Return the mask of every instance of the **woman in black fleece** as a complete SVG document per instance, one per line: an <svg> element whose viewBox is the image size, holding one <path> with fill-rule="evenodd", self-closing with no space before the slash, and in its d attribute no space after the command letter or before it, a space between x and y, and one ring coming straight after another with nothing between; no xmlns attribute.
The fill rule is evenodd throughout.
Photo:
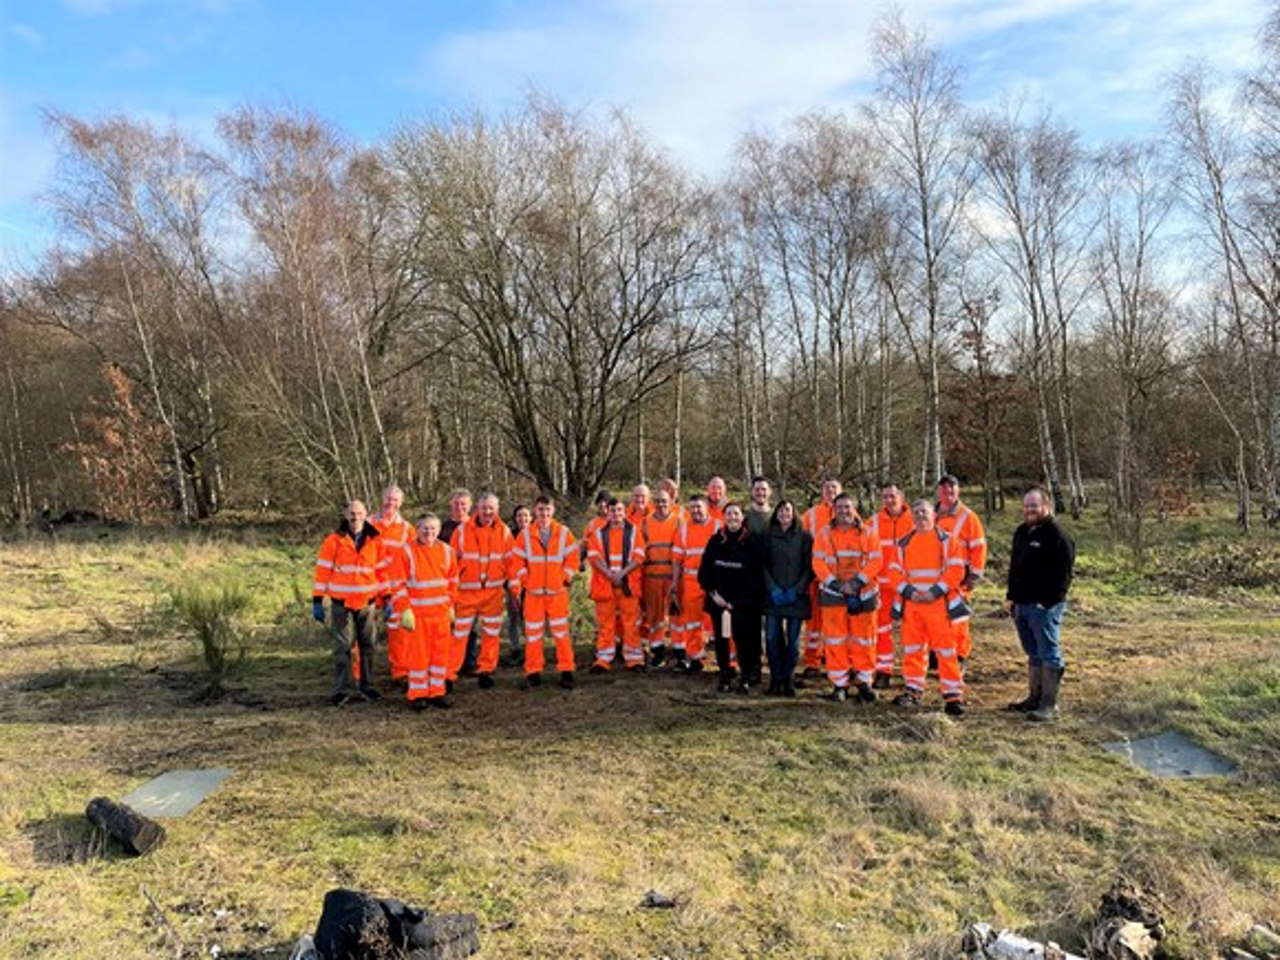
<svg viewBox="0 0 1280 960"><path fill-rule="evenodd" d="M708 541L697 577L706 597L704 607L713 624L720 693L732 690L734 674L730 659L729 641L732 636L742 674L738 693L749 694L753 686L759 686L761 675L761 620L763 600L763 579L759 544L746 527L741 506L731 502L724 507L724 526Z"/></svg>

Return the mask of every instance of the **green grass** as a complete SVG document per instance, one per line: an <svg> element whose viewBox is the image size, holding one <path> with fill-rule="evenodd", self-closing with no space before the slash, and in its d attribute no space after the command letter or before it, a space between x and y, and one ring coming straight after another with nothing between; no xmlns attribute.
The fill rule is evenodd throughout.
<svg viewBox="0 0 1280 960"><path fill-rule="evenodd" d="M341 884L480 916L485 957L948 957L964 924L982 919L1079 948L1098 898L1119 874L1137 879L1159 897L1170 925L1169 956L1205 958L1256 922L1280 925L1280 597L1273 586L1223 588L1192 579L1172 589L1169 571L1194 567L1194 557L1240 550L1224 507L1156 531L1148 565L1137 569L1094 517L1076 526L1082 569L1065 631L1070 660L1062 724L1035 730L999 708L1019 694L1023 672L1009 621L994 615L1001 591L990 585L979 593L969 718L956 724L935 710L905 716L888 705L833 707L808 692L796 702L716 700L710 678L581 676L579 690L516 691L517 671L504 670L492 694L463 685L448 715L413 716L399 700L338 711L322 705L328 674L324 636L306 619L311 538L220 531L119 533L56 545L22 541L0 547L0 903L0 957L170 956L281 957L296 936L313 928L324 891ZM169 768L228 765L237 772L189 816L167 823L169 842L146 858L126 860L93 836L81 814L93 795L117 796ZM173 584L205 575L251 584L250 655L222 701L200 703L201 674L192 643L161 602ZM1241 773L1225 780L1159 782L1100 749L1103 740L1177 727L1239 763ZM581 664L588 659L590 612L580 583L573 616ZM677 898L674 911L638 908L649 887ZM997 570L1014 517L991 524ZM1259 533L1245 550L1264 567L1276 544ZM148 903L143 888L158 902L182 945ZM1181 569L1162 550L1181 550Z"/></svg>

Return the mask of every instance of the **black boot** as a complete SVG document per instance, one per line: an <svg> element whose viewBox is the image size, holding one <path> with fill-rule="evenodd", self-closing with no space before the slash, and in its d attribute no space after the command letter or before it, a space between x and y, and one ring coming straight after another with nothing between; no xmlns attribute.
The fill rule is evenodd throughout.
<svg viewBox="0 0 1280 960"><path fill-rule="evenodd" d="M418 698L410 701L410 708L415 712L422 712L426 710L428 706L428 699Z"/></svg>
<svg viewBox="0 0 1280 960"><path fill-rule="evenodd" d="M478 673L478 679L477 686L481 689L491 689L495 686L495 682L491 673L487 672Z"/></svg>
<svg viewBox="0 0 1280 960"><path fill-rule="evenodd" d="M720 693L728 693L733 690L734 680L737 673L731 667L723 670L719 671L717 691Z"/></svg>
<svg viewBox="0 0 1280 960"><path fill-rule="evenodd" d="M542 678L541 673L535 672L526 675L526 688L533 688L540 687L542 683Z"/></svg>
<svg viewBox="0 0 1280 960"><path fill-rule="evenodd" d="M667 657L667 653L665 645L657 645L651 648L651 655L650 666L656 669L662 667L666 661Z"/></svg>
<svg viewBox="0 0 1280 960"><path fill-rule="evenodd" d="M864 682L857 683L857 696L859 701L865 703L873 703L877 700L877 696L872 686Z"/></svg>
<svg viewBox="0 0 1280 960"><path fill-rule="evenodd" d="M1065 667L1057 667L1046 664L1041 666L1041 693L1037 708L1026 713L1026 720L1037 722L1052 722L1057 720L1059 712L1057 704L1061 680L1065 671Z"/></svg>
<svg viewBox="0 0 1280 960"><path fill-rule="evenodd" d="M429 698L425 701L431 708L440 710L449 709L453 706L452 702L446 697L435 697Z"/></svg>
<svg viewBox="0 0 1280 960"><path fill-rule="evenodd" d="M575 684L574 671L563 671L560 675L559 683L562 688L568 690L573 689Z"/></svg>
<svg viewBox="0 0 1280 960"><path fill-rule="evenodd" d="M1005 708L1009 711L1026 713L1035 710L1039 707L1042 690L1042 673L1040 664L1028 662L1028 673L1029 695L1022 700L1011 703Z"/></svg>
<svg viewBox="0 0 1280 960"><path fill-rule="evenodd" d="M945 703L944 711L947 715L955 717L963 717L966 712L966 708L962 700L956 699L951 699Z"/></svg>
<svg viewBox="0 0 1280 960"><path fill-rule="evenodd" d="M872 685L873 689L880 690L889 689L891 684L891 674L887 672L878 672L875 673Z"/></svg>
<svg viewBox="0 0 1280 960"><path fill-rule="evenodd" d="M844 687L835 687L831 692L826 695L825 699L838 703L843 703L847 702L848 696L848 690Z"/></svg>

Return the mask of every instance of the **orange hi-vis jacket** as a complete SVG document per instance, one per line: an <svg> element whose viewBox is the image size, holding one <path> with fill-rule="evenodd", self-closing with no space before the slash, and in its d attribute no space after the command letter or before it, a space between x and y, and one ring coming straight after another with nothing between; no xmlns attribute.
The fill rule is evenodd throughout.
<svg viewBox="0 0 1280 960"><path fill-rule="evenodd" d="M451 539L451 545L458 556L459 568L459 589L463 591L497 589L503 588L511 570L511 557L514 541L508 527L498 518L486 526L480 524L478 517L472 517L455 529Z"/></svg>
<svg viewBox="0 0 1280 960"><path fill-rule="evenodd" d="M820 501L804 511L801 518L802 528L810 533L816 540L817 536L822 529L832 524L834 520L834 507L826 502Z"/></svg>
<svg viewBox="0 0 1280 960"><path fill-rule="evenodd" d="M430 544L422 544L415 537L392 555L391 569L400 582L393 597L393 606L397 614L412 606L415 618L427 618L447 622L449 611L457 596L459 566L455 552L449 545L438 539Z"/></svg>
<svg viewBox="0 0 1280 960"><path fill-rule="evenodd" d="M676 585L676 589L680 591L690 589L700 596L702 592L698 580L698 574L707 543L719 531L721 523L713 518L709 518L705 523L696 523L690 519L681 522L677 530L672 550L673 561L681 568L681 578L683 582Z"/></svg>
<svg viewBox="0 0 1280 960"><path fill-rule="evenodd" d="M859 584L858 596L864 602L874 604L878 596L877 576L882 568L882 555L879 539L873 528L860 521L846 528L833 524L823 528L815 538L812 557L812 567L819 586L819 603L827 605L843 604L846 598L839 590L840 584L852 580Z"/></svg>
<svg viewBox="0 0 1280 960"><path fill-rule="evenodd" d="M649 580L673 580L673 549L681 521L674 512L670 512L665 520L660 520L654 515L647 516L639 525L645 541L645 559L643 567L643 578Z"/></svg>
<svg viewBox="0 0 1280 960"><path fill-rule="evenodd" d="M639 527L645 518L652 515L655 510L654 503L648 503L643 511L636 509L635 506L629 503L627 507L626 518L638 527Z"/></svg>
<svg viewBox="0 0 1280 960"><path fill-rule="evenodd" d="M709 517L718 523L722 523L724 516L724 505L730 501L726 499L723 504L717 504L713 502L708 498L707 501L707 508Z"/></svg>
<svg viewBox="0 0 1280 960"><path fill-rule="evenodd" d="M381 536L387 573L384 577L390 592L394 593L400 584L391 572L401 549L416 539L416 529L404 519L384 520L379 515L369 516L368 522L378 530Z"/></svg>
<svg viewBox="0 0 1280 960"><path fill-rule="evenodd" d="M957 589L964 578L964 561L953 553L951 536L936 526L932 531L922 533L914 529L898 541L899 559L890 567L896 594L893 609L895 619L901 618L903 609L910 594L922 591L932 595L935 602L944 602L948 619L954 622L968 618L968 608Z"/></svg>
<svg viewBox="0 0 1280 960"><path fill-rule="evenodd" d="M645 557L645 543L643 535L637 527L629 521L624 521L621 527L605 525L597 529L592 535L588 550L588 559L601 561L609 570L620 570L635 562L641 563L627 576L625 583L631 595L639 599L640 593L643 561ZM614 585L592 563L591 598L598 600L613 598Z"/></svg>
<svg viewBox="0 0 1280 960"><path fill-rule="evenodd" d="M517 579L526 593L535 596L553 596L564 592L579 567L579 552L576 548L576 541L567 527L557 521L551 520L545 546L542 541L541 530L535 523L528 524L515 541L512 556L513 579Z"/></svg>
<svg viewBox="0 0 1280 960"><path fill-rule="evenodd" d="M914 529L914 522L910 509L905 507L896 517L883 508L875 515L872 521L873 528L880 541L882 557L882 565L877 579L880 584L887 587L891 582L890 568L895 564L900 564L898 541Z"/></svg>
<svg viewBox="0 0 1280 960"><path fill-rule="evenodd" d="M363 531L364 539L358 551L348 523L344 520L337 530L325 537L314 565L313 599L328 598L353 610L361 609L374 600L386 597L389 593L384 577L388 563L378 529L366 521Z"/></svg>
<svg viewBox="0 0 1280 960"><path fill-rule="evenodd" d="M979 517L962 502L958 502L954 510L948 513L938 511L936 525L952 537L952 554L962 559L966 567L966 575L972 574L975 578L984 576L987 557L987 545L984 529Z"/></svg>

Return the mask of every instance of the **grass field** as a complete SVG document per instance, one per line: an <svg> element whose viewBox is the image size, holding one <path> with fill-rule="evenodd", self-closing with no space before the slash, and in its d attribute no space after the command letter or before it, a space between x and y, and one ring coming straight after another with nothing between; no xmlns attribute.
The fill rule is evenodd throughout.
<svg viewBox="0 0 1280 960"><path fill-rule="evenodd" d="M305 609L313 538L249 531L144 532L80 531L54 543L19 538L0 547L0 957L148 957L282 957L299 934L313 929L324 891L341 884L480 917L484 957L949 957L966 922L985 920L1079 948L1097 899L1119 874L1135 879L1158 897L1170 926L1169 957L1208 958L1255 922L1280 925L1280 544L1261 533L1241 542L1217 506L1158 528L1147 568L1136 570L1091 521L1073 527L1081 546L1079 577L1064 635L1071 665L1064 687L1064 722L1036 728L1000 710L1021 693L1024 671L1010 622L996 613L1003 588L990 583L979 594L968 718L957 724L941 715L935 688L923 713L821 702L808 690L797 702L714 697L712 676L581 677L578 690L517 691L518 671L506 669L490 693L463 681L453 712L412 715L399 700L338 710L326 706L327 646ZM257 599L250 656L225 700L202 704L193 644L164 615L165 587L179 578L228 576L253 584ZM168 843L143 859L122 858L93 838L82 812L92 795L118 796L166 769L229 765L236 773L188 817L168 822ZM1099 749L1101 741L1178 727L1238 763L1241 772L1225 780L1157 781ZM1014 516L1010 513L990 530L997 579ZM575 615L580 663L587 663L588 615L579 597ZM638 908L649 887L677 898L673 911Z"/></svg>

